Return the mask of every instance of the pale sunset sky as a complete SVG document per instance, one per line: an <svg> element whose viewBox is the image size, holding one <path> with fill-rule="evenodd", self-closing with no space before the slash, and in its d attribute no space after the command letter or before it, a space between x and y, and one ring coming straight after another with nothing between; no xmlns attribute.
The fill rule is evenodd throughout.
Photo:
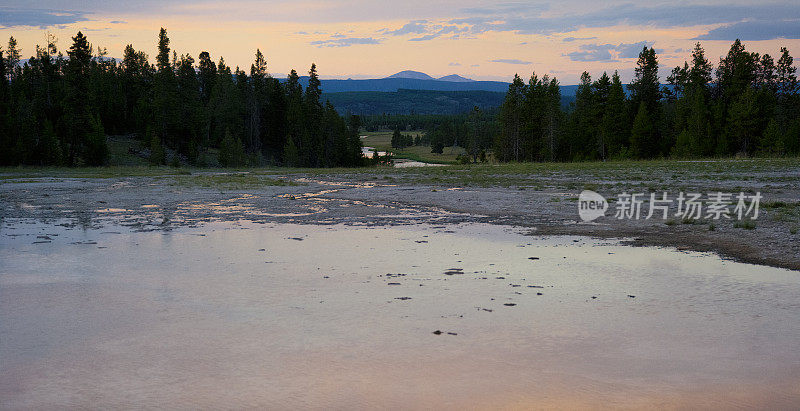
<svg viewBox="0 0 800 411"><path fill-rule="evenodd" d="M44 44L47 31L57 36L59 49L65 51L78 29L84 32L94 46L106 47L110 57L120 57L127 43L148 53L153 63L159 27L167 28L173 50L196 57L203 50L209 51L215 61L222 55L228 64L248 70L257 47L266 55L270 74L283 77L292 67L304 75L313 61L323 78L381 78L402 70L419 70L436 77L456 73L473 79L509 81L515 72L527 79L531 73L555 75L563 84L576 84L581 72L587 69L594 77L605 71L619 70L624 82L630 80L638 53L645 43L656 48L662 68L662 81L671 68L688 60L693 44L700 40L714 66L736 38L743 39L748 50L778 56L781 45L787 47L796 58L800 57L800 1L783 1L770 3L731 1L632 2L628 1L541 1L496 3L467 0L458 1L314 0L278 1L86 0L5 0L0 8L0 34L4 50L9 36L17 37L24 59L35 53L35 44Z"/></svg>

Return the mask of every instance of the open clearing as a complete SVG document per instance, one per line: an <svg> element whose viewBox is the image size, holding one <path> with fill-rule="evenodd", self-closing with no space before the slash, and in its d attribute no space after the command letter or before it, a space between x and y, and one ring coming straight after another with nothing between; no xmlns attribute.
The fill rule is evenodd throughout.
<svg viewBox="0 0 800 411"><path fill-rule="evenodd" d="M800 270L800 159L756 159L748 160L511 164L411 168L311 169L266 168L242 170L224 170L133 167L88 169L60 169L20 168L0 170L0 218L68 218L97 221L113 217L163 229L175 224L195 224L202 221L247 219L255 221L299 222L363 222L371 224L394 224L416 221L482 222L526 227L536 234L571 234L625 238L635 244L662 245L701 251L712 251L737 260ZM616 197L623 193L661 193L665 191L674 199L680 192L763 194L758 220L743 225L734 219L687 221L675 218L613 219ZM609 199L610 208L605 217L589 224L579 222L576 199L583 189L594 190ZM207 203L232 205L237 207L201 207ZM397 217L409 215L409 209L418 212L410 219ZM98 208L121 211L98 213Z"/></svg>

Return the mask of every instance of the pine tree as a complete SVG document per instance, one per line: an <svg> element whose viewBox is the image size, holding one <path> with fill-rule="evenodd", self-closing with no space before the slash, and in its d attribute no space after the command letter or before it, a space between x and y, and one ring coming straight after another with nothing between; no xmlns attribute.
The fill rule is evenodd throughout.
<svg viewBox="0 0 800 411"><path fill-rule="evenodd" d="M400 149L404 148L403 139L398 126L394 130L391 140L391 147L394 148Z"/></svg>
<svg viewBox="0 0 800 411"><path fill-rule="evenodd" d="M524 96L526 92L526 86L519 76L515 74L513 81L510 85L504 101L500 109L499 119L501 126L501 131L497 136L495 143L495 152L497 157L502 161L520 161L522 152L522 109L524 102ZM442 153L441 143L436 143L432 149L433 153Z"/></svg>
<svg viewBox="0 0 800 411"><path fill-rule="evenodd" d="M11 148L14 144L11 134L11 130L13 129L12 118L9 112L10 108L10 92L6 74L7 66L3 51L0 49L0 81L0 109L0 165L11 165L13 162L11 156Z"/></svg>
<svg viewBox="0 0 800 411"><path fill-rule="evenodd" d="M180 134L178 122L180 117L179 108L178 87L173 65L170 61L170 53L169 40L166 29L161 28L159 33L158 48L158 53L156 57L156 65L157 71L155 77L153 107L153 120L155 128L155 132L163 138L163 142L169 147L178 148L180 144Z"/></svg>
<svg viewBox="0 0 800 411"><path fill-rule="evenodd" d="M179 104L177 108L178 116L176 120L177 149L181 154L186 155L192 164L196 161L198 154L198 146L202 145L202 138L205 121L203 106L200 95L200 85L194 65L194 59L188 55L181 55L178 65L177 75L178 97Z"/></svg>
<svg viewBox="0 0 800 411"><path fill-rule="evenodd" d="M605 71L601 77L592 84L592 97L593 99L591 125L595 132L595 143L600 159L605 160L608 155L608 140L610 140L610 130L606 130L603 120L608 109L609 97L611 89L611 80Z"/></svg>
<svg viewBox="0 0 800 411"><path fill-rule="evenodd" d="M21 57L21 49L17 49L17 41L12 35L9 39L6 53L5 66L5 73L9 81L13 81L20 72L19 64Z"/></svg>
<svg viewBox="0 0 800 411"><path fill-rule="evenodd" d="M607 157L612 158L622 154L629 141L628 134L626 108L626 98L624 89L619 75L616 71L612 77L612 82L608 94L605 112L603 114L601 128L607 142Z"/></svg>
<svg viewBox="0 0 800 411"><path fill-rule="evenodd" d="M52 124L47 118L44 121L42 133L37 146L37 163L41 165L60 165L62 161L62 152L60 142Z"/></svg>
<svg viewBox="0 0 800 411"><path fill-rule="evenodd" d="M646 103L642 101L639 106L633 125L631 133L631 150L635 158L650 158L654 156L656 146L653 142L654 136L654 129L652 119L649 117Z"/></svg>
<svg viewBox="0 0 800 411"><path fill-rule="evenodd" d="M247 160L247 156L245 152L244 146L240 138L234 138L230 132L226 131L225 136L221 142L218 158L220 165L224 167L240 167L246 165Z"/></svg>
<svg viewBox="0 0 800 411"><path fill-rule="evenodd" d="M108 148L104 128L98 116L91 116L90 121L91 128L87 136L85 146L84 159L87 165L92 166L100 166L106 164L108 156Z"/></svg>
<svg viewBox="0 0 800 411"><path fill-rule="evenodd" d="M635 77L630 85L631 95L631 105L638 110L635 119L631 138L634 139L633 132L638 132L636 144L631 140L631 145L635 155L641 158L652 157L658 155L661 148L660 135L658 127L661 115L660 106L661 94L658 73L658 63L656 54L654 49L645 46L639 56L635 70ZM641 121L646 119L652 123L648 125L639 124L637 129L637 119ZM641 114L643 108L645 112Z"/></svg>
<svg viewBox="0 0 800 411"><path fill-rule="evenodd" d="M96 136L90 136L90 134L97 131L90 112L88 79L91 59L91 46L85 36L79 31L76 36L72 38L73 42L68 51L69 59L67 67L67 94L64 103L67 152L67 165L76 165L79 156L84 155L90 139L97 140Z"/></svg>
<svg viewBox="0 0 800 411"><path fill-rule="evenodd" d="M267 125L269 90L267 82L267 63L261 51L256 50L255 60L250 69L250 91L248 101L247 113L248 121L248 134L249 144L256 151L262 151L264 147L268 144L266 131Z"/></svg>
<svg viewBox="0 0 800 411"><path fill-rule="evenodd" d="M299 165L300 157L299 152L297 146L294 142L294 138L290 136L286 141L283 156L284 160L284 164L291 167L295 167Z"/></svg>
<svg viewBox="0 0 800 411"><path fill-rule="evenodd" d="M289 162L293 166L307 166L307 157L302 156L306 148L304 144L306 141L305 135L303 93L302 88L299 82L299 77L295 70L291 70L286 83L286 99L287 103L286 122L286 142L284 146L284 161ZM297 158L286 158L287 153ZM286 150L291 146L292 150Z"/></svg>
<svg viewBox="0 0 800 411"><path fill-rule="evenodd" d="M305 120L304 125L304 139L302 145L305 147L301 153L303 157L303 162L308 166L318 167L321 166L321 150L323 143L321 137L321 133L323 126L323 109L320 101L322 90L315 64L312 63L309 73L308 85L305 91L304 102L304 116Z"/></svg>
<svg viewBox="0 0 800 411"><path fill-rule="evenodd" d="M594 106L595 102L591 77L588 72L583 72L576 93L576 97L571 117L571 137L568 155L569 160L582 160L588 157L591 158L597 153L594 132Z"/></svg>
<svg viewBox="0 0 800 411"><path fill-rule="evenodd" d="M779 93L783 95L795 95L798 91L798 81L796 75L797 68L793 66L793 59L787 48L783 47L780 49L781 55L777 63L776 72Z"/></svg>

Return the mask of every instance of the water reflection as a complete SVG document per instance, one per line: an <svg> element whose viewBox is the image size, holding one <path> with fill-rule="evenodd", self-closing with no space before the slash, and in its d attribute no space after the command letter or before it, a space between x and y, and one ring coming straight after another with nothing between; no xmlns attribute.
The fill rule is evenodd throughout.
<svg viewBox="0 0 800 411"><path fill-rule="evenodd" d="M800 401L800 283L796 272L724 261L710 254L621 246L615 242L573 237L533 238L502 227L488 225L363 227L245 223L210 223L198 228L179 227L170 232L136 232L125 226L80 230L64 225L5 219L0 236L0 408L65 408L173 407L180 408L349 408L404 407L484 408L597 407L790 407Z"/></svg>

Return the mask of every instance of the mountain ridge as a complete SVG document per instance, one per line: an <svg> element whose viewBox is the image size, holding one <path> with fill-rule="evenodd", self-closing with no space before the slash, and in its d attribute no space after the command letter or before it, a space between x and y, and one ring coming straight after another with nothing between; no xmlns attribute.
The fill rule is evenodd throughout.
<svg viewBox="0 0 800 411"><path fill-rule="evenodd" d="M384 78L386 79L397 78L412 79L423 80L436 80L431 76L422 72L410 70L404 70Z"/></svg>

